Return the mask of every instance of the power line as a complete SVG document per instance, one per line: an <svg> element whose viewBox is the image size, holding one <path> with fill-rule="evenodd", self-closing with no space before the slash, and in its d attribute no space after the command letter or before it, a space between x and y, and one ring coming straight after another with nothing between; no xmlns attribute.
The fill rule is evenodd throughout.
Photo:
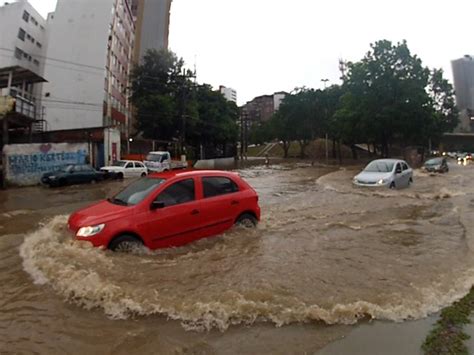
<svg viewBox="0 0 474 355"><path fill-rule="evenodd" d="M76 65L77 66L89 68L103 71L106 68L104 67L100 67L84 64L79 63L70 61L53 58L45 56L37 55L33 55L36 57L49 60L58 62L66 64ZM11 49L0 47L0 50L2 50L14 53L15 51Z"/></svg>
<svg viewBox="0 0 474 355"><path fill-rule="evenodd" d="M68 104L78 105L91 106L100 107L104 106L102 104L92 103L83 102L73 101L56 100L42 99L41 98L41 102L59 103Z"/></svg>
<svg viewBox="0 0 474 355"><path fill-rule="evenodd" d="M94 72L89 70L73 68L69 67L62 66L57 64L49 63L46 65L58 68L80 72L87 73L94 75L98 75L102 77L103 73ZM12 58L12 56L0 53L0 56L7 58ZM31 57L35 57L34 55Z"/></svg>

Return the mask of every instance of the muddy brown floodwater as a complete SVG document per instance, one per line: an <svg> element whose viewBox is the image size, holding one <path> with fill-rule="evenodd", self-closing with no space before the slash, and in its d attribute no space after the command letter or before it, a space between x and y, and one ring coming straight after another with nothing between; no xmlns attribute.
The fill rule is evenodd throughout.
<svg viewBox="0 0 474 355"><path fill-rule="evenodd" d="M349 332L358 321L372 319L399 321L423 318L466 294L474 281L473 235L471 211L474 206L474 167L453 166L449 174L434 176L416 172L414 186L400 191L352 188L351 182L355 169L331 170L302 164L255 167L239 172L258 191L263 212L261 225L253 231L235 229L221 236L200 241L181 248L151 252L146 250L127 255L91 248L85 243L72 242L65 231L66 216L76 209L113 193L126 183L115 182L57 189L35 188L16 189L0 192L0 351L55 354L74 353L102 354L109 353L312 353Z"/></svg>

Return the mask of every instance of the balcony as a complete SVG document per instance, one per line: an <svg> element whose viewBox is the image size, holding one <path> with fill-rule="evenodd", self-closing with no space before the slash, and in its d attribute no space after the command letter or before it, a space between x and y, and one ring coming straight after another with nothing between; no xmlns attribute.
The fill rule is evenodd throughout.
<svg viewBox="0 0 474 355"><path fill-rule="evenodd" d="M2 140L2 144L8 144L11 137L17 136L18 137L27 134L31 138L32 133L43 131L45 123L43 116L43 109L41 105L37 103L37 99L26 90L34 84L45 82L47 81L38 75L27 69L19 66L12 67L0 68L0 118L1 123L0 128Z"/></svg>
<svg viewBox="0 0 474 355"><path fill-rule="evenodd" d="M30 95L25 93L22 94L21 91L15 88L11 88L9 96L14 99L14 105L13 112L17 114L22 115L28 118L36 120L43 117L37 112L37 108L36 99Z"/></svg>

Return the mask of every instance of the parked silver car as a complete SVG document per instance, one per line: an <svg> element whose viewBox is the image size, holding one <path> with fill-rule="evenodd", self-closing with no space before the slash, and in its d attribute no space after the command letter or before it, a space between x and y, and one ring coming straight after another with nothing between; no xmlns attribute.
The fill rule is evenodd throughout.
<svg viewBox="0 0 474 355"><path fill-rule="evenodd" d="M380 160L375 160L369 163L363 171L354 177L353 181L354 185L360 186L396 188L409 186L413 181L413 170L405 161L394 159L378 159Z"/></svg>

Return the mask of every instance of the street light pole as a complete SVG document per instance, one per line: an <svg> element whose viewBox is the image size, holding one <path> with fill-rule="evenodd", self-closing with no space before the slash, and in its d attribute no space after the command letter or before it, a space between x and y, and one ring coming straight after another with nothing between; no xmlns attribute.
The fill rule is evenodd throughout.
<svg viewBox="0 0 474 355"><path fill-rule="evenodd" d="M329 80L330 79L325 78L327 79L321 79L321 81L322 81L324 85L324 89L326 89L326 85Z"/></svg>

